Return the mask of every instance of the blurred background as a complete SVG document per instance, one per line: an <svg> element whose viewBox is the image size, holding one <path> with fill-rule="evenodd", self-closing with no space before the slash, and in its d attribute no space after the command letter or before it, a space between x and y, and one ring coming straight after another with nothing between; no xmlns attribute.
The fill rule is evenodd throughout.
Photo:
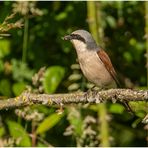
<svg viewBox="0 0 148 148"><path fill-rule="evenodd" d="M123 85L122 87L138 89L146 89L148 81L147 62L146 57L148 50L148 42L147 38L148 28L148 2L139 2L135 1L125 2L120 1L114 2L79 2L75 1L71 2L58 1L52 2L17 2L1 1L0 4L0 99L5 99L19 95L25 90L31 91L35 93L65 93L77 91L85 91L93 86L82 75L77 59L76 53L71 43L62 40L62 37L78 29L84 29L89 31L93 36L99 45L103 47L109 55ZM0 146L92 146L148 146L148 125L141 123L146 114L148 105L144 102L131 102L130 104L135 113L134 116L128 113L126 109L121 104L108 102L109 103L98 105L84 105L78 104L64 106L64 112L60 115L56 112L60 107L48 107L41 105L33 105L30 107L0 111Z"/></svg>

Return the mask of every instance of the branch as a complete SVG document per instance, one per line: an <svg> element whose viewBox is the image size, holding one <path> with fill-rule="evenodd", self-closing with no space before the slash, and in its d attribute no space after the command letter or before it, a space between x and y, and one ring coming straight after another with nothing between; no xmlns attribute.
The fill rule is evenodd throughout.
<svg viewBox="0 0 148 148"><path fill-rule="evenodd" d="M114 103L117 101L123 102L126 101L126 102L131 101L148 101L148 90L140 90L122 89L110 89L108 90L97 91L81 92L82 93L78 92L65 94L34 94L26 91L19 96L14 98L12 98L5 100L0 100L0 110L14 108L35 104L41 104L49 106L56 105L67 104L76 103L74 104L83 103L100 103L105 102L110 100L111 101Z"/></svg>

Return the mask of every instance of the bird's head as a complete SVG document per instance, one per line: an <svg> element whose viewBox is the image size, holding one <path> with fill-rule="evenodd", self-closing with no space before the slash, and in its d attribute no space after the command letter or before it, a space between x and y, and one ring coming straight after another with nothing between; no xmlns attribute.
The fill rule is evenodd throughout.
<svg viewBox="0 0 148 148"><path fill-rule="evenodd" d="M73 32L69 35L64 36L64 38L62 39L66 40L70 40L74 46L75 46L76 50L80 50L81 51L97 49L97 45L91 34L87 31L83 30L77 30Z"/></svg>

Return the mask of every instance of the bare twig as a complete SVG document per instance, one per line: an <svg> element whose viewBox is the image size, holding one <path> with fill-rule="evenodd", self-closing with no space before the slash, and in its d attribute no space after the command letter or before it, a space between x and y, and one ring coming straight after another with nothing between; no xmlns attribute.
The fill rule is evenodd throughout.
<svg viewBox="0 0 148 148"><path fill-rule="evenodd" d="M4 109L15 108L35 104L41 104L49 106L56 105L65 104L63 105L67 104L76 103L74 104L83 103L100 103L105 102L110 100L114 103L117 101L123 102L124 101L148 101L148 90L140 90L122 89L110 89L108 90L96 91L92 91L88 93L86 92L80 92L65 94L34 94L29 92L25 92L21 94L21 95L17 97L4 100L0 100L0 110Z"/></svg>

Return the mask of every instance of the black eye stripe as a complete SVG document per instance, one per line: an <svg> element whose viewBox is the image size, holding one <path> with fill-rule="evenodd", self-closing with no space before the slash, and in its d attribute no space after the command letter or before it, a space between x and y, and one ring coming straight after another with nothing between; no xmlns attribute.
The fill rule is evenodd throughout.
<svg viewBox="0 0 148 148"><path fill-rule="evenodd" d="M70 35L72 39L76 39L81 41L85 43L86 43L85 39L78 34L72 34Z"/></svg>

